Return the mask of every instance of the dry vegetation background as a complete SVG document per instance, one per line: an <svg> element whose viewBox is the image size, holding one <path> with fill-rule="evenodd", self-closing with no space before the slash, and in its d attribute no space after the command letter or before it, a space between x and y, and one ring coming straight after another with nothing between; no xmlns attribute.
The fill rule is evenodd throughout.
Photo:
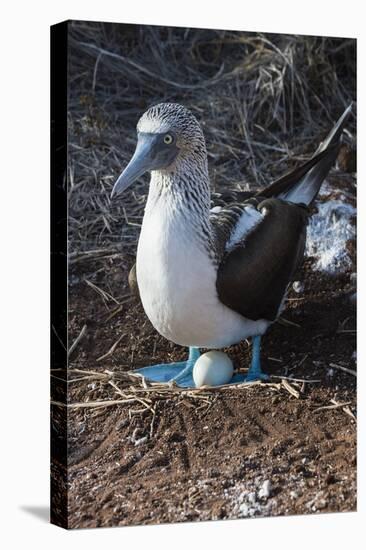
<svg viewBox="0 0 366 550"><path fill-rule="evenodd" d="M69 188L70 192L69 233L72 262L82 252L109 247L134 247L138 229L133 223L140 223L148 187L140 183L121 201L110 202L109 197L113 183L130 158L136 143L136 123L141 114L152 104L163 101L183 103L193 111L203 127L207 144L213 190L232 188L250 189L266 184L314 151L319 141L346 107L355 99L355 40L192 29L77 22L70 23L69 135ZM354 119L348 126L349 140L354 142ZM128 219L122 206L129 209Z"/></svg>
<svg viewBox="0 0 366 550"><path fill-rule="evenodd" d="M354 510L356 505L356 376L355 353L355 238L346 242L351 264L332 275L314 270L312 257L308 257L300 274L303 292L290 291L284 319L274 324L265 336L262 349L264 370L271 375L271 383L192 391L145 385L126 372L138 366L184 359L187 351L162 338L149 323L139 301L131 296L126 278L134 259L148 188L146 176L120 198L110 203L111 188L135 149L137 120L149 105L166 100L182 103L192 110L202 125L206 138L213 191L256 189L309 157L346 107L356 98L355 40L346 39L78 22L69 22L68 188L69 200L69 362L67 371L53 372L54 388L52 418L54 448L63 446L67 436L67 465L55 452L53 458L53 517L71 527L91 527ZM342 167L331 172L328 197L355 205L355 182L353 155L346 155ZM227 349L236 367L245 368L251 358L248 341ZM64 431L62 393L57 386L58 380L68 380L68 433ZM355 116L350 118L344 140L352 149L355 144ZM67 493L68 517L62 502Z"/></svg>

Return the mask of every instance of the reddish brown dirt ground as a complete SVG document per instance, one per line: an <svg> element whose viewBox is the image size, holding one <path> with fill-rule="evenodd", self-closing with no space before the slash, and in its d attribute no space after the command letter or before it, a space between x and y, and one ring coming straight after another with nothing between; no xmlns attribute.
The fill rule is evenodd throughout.
<svg viewBox="0 0 366 550"><path fill-rule="evenodd" d="M276 322L264 337L262 349L264 370L275 377L268 383L214 390L190 391L144 389L140 380L123 374L137 366L185 358L186 351L168 342L158 335L148 321L138 300L129 296L127 277L133 259L122 253L108 258L83 262L72 269L70 277L70 343L76 338L85 324L84 333L71 357L69 379L69 402L83 404L82 408L71 408L69 415L69 526L73 528L173 522L356 510L356 377L338 367L355 370L355 308L351 298L355 285L350 272L335 278L312 272L309 259L300 275L306 285L303 294L290 293L287 308L283 314L287 324ZM227 350L238 368L248 366L251 348L244 342ZM114 406L85 408L84 403L110 399L128 401ZM317 381L305 384L290 380L290 392L281 382L281 376ZM109 294L101 295L96 287Z"/></svg>

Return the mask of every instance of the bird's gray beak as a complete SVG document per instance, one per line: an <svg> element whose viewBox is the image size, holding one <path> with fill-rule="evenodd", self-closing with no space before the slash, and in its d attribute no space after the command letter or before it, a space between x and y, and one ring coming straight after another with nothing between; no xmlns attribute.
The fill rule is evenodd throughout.
<svg viewBox="0 0 366 550"><path fill-rule="evenodd" d="M114 186L111 194L111 198L120 194L126 190L131 184L146 172L152 169L154 164L152 156L152 149L150 140L145 137L139 138L134 155L125 169L118 178Z"/></svg>

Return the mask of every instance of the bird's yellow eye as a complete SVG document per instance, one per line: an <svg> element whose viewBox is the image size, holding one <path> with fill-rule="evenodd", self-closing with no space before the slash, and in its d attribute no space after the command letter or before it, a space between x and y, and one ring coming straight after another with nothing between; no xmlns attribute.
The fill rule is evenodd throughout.
<svg viewBox="0 0 366 550"><path fill-rule="evenodd" d="M167 133L164 137L164 143L168 145L172 143L173 142L173 138L172 135L168 134Z"/></svg>

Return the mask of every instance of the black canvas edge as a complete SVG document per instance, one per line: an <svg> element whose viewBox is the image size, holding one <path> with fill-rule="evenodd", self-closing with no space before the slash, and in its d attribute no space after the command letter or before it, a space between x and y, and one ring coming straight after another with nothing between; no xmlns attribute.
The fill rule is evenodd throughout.
<svg viewBox="0 0 366 550"><path fill-rule="evenodd" d="M50 522L64 528L68 528L67 451L67 352L68 347L67 338L68 273L67 258L67 98L68 94L67 83L68 53L68 21L51 26L50 31L51 55L51 172L51 188L50 192L51 202L51 297L51 335L51 375L50 379L51 401L50 429L51 441Z"/></svg>

